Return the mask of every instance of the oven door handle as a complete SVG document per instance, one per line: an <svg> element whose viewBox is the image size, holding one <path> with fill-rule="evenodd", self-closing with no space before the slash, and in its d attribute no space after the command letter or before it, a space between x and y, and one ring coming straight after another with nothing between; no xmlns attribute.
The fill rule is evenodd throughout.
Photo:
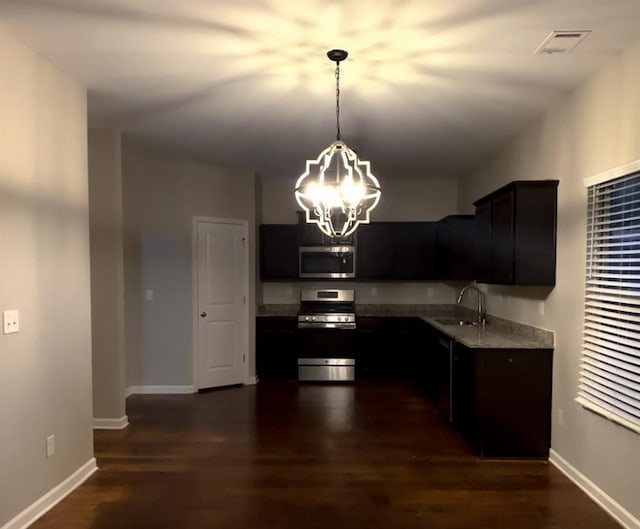
<svg viewBox="0 0 640 529"><path fill-rule="evenodd" d="M343 330L356 330L356 322L347 322L325 323L320 324L311 322L298 322L298 329L330 329Z"/></svg>

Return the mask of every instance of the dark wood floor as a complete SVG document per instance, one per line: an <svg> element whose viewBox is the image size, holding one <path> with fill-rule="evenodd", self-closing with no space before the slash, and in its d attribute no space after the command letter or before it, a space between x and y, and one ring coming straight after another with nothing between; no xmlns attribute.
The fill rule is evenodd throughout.
<svg viewBox="0 0 640 529"><path fill-rule="evenodd" d="M492 528L619 529L618 525L554 467L542 461L480 461L414 386L402 383L361 383L345 386L303 385L287 382L263 382L254 387L238 387L183 396L132 396L126 403L131 425L123 431L96 431L95 448L100 471L34 525L34 529L261 528L306 528L488 529Z"/></svg>

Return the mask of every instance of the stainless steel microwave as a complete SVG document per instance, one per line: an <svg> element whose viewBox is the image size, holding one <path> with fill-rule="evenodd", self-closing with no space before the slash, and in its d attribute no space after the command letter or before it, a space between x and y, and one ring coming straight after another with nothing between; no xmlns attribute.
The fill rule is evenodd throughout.
<svg viewBox="0 0 640 529"><path fill-rule="evenodd" d="M356 256L355 246L314 246L310 247L300 247L299 252L299 278L320 279L325 278L330 279L355 278Z"/></svg>

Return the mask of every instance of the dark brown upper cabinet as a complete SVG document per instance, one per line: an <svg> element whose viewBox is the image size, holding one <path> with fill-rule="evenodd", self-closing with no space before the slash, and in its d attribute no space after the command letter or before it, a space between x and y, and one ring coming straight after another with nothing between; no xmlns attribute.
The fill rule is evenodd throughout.
<svg viewBox="0 0 640 529"><path fill-rule="evenodd" d="M438 279L449 280L462 280L469 281L475 279L475 220L474 215L450 215L441 220L437 224L436 263Z"/></svg>
<svg viewBox="0 0 640 529"><path fill-rule="evenodd" d="M297 280L299 273L299 232L297 224L261 224L259 230L260 279L269 281L288 280Z"/></svg>
<svg viewBox="0 0 640 529"><path fill-rule="evenodd" d="M355 233L345 237L331 237L323 233L315 223L307 223L305 213L304 211L298 211L300 246L310 247L319 246L351 246L355 245Z"/></svg>
<svg viewBox="0 0 640 529"><path fill-rule="evenodd" d="M357 265L356 280L432 280L436 278L436 222L375 222L370 224L359 226L357 234Z"/></svg>
<svg viewBox="0 0 640 529"><path fill-rule="evenodd" d="M390 280L394 278L393 237L393 233L391 223L373 223L369 224L358 226L358 241L356 259L356 280Z"/></svg>
<svg viewBox="0 0 640 529"><path fill-rule="evenodd" d="M475 221L476 271L475 275L477 282L510 285L555 285L556 265L557 199L558 180L532 180L528 181L513 181L488 195L474 202L476 209Z"/></svg>

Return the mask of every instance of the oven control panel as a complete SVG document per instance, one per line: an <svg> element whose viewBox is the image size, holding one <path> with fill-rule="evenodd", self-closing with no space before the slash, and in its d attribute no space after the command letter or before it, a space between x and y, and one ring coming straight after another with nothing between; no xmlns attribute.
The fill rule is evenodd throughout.
<svg viewBox="0 0 640 529"><path fill-rule="evenodd" d="M356 323L355 314L337 313L330 314L298 314L298 328L311 328L315 327L322 328L355 328Z"/></svg>

